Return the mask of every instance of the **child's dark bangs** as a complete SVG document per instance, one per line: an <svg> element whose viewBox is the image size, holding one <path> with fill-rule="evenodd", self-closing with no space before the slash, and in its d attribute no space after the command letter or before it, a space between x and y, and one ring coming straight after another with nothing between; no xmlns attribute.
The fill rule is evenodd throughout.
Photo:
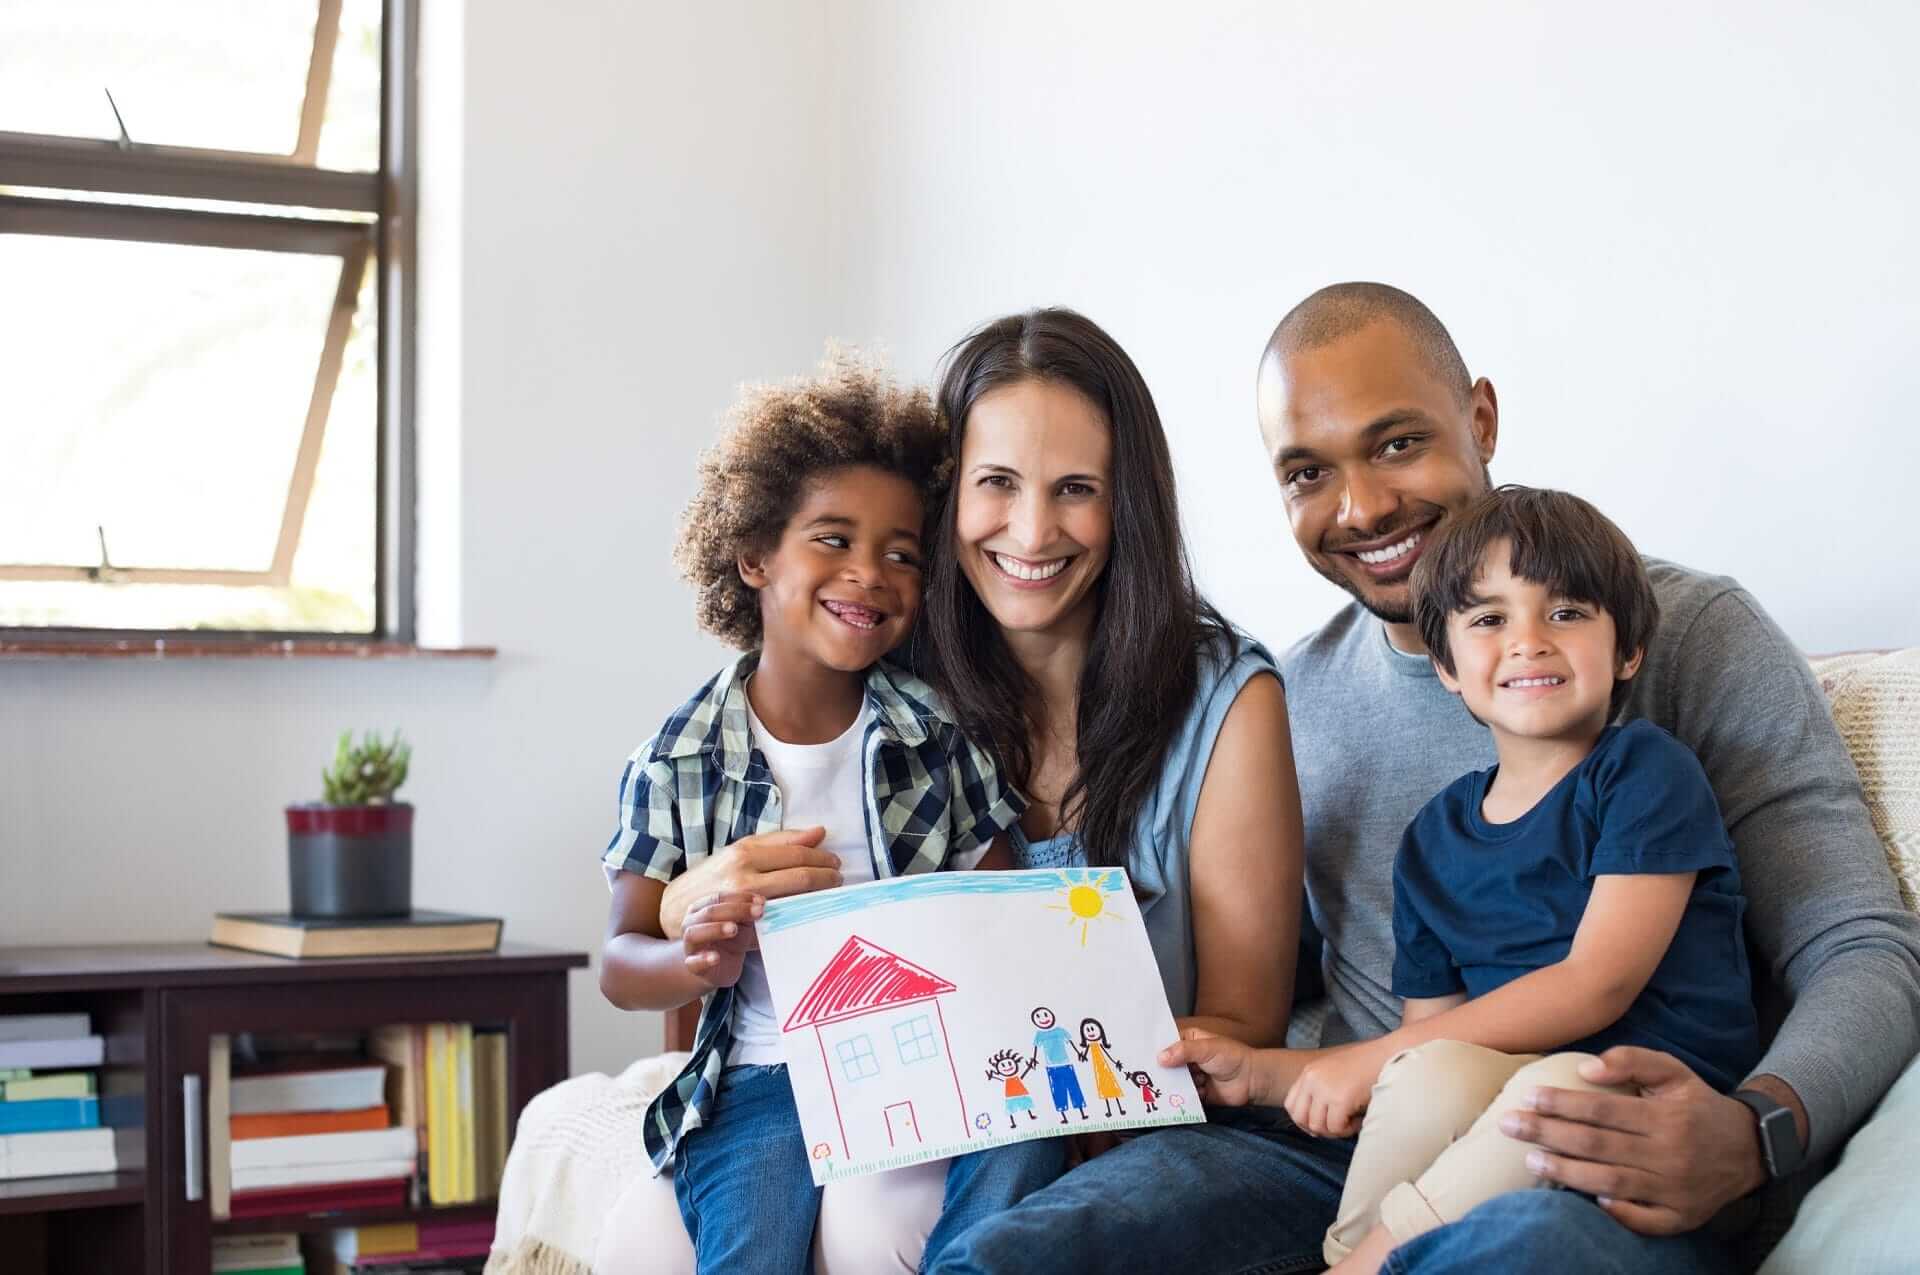
<svg viewBox="0 0 1920 1275"><path fill-rule="evenodd" d="M1609 583L1614 577L1614 563L1580 519L1516 518L1510 540L1509 570L1512 575L1568 599L1612 610Z"/></svg>

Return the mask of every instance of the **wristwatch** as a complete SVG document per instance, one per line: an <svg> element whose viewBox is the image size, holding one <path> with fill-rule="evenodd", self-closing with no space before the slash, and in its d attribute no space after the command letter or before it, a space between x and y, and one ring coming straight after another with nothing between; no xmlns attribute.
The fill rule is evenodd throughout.
<svg viewBox="0 0 1920 1275"><path fill-rule="evenodd" d="M1751 1090L1737 1090L1728 1095L1752 1110L1758 1121L1758 1132L1763 1159L1770 1179L1777 1181L1797 1171L1805 1158L1793 1114L1789 1108L1764 1094Z"/></svg>

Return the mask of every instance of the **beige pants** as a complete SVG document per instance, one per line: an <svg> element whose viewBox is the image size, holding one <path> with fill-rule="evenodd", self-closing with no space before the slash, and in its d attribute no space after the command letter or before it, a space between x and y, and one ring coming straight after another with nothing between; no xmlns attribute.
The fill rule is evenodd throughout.
<svg viewBox="0 0 1920 1275"><path fill-rule="evenodd" d="M1335 1222L1326 1235L1322 1252L1330 1265L1342 1259L1380 1222L1399 1244L1462 1216L1479 1204L1509 1191L1549 1186L1525 1167L1529 1146L1502 1134L1498 1122L1532 1089L1541 1085L1591 1092L1632 1093L1629 1087L1595 1085L1578 1077L1576 1066L1593 1055L1572 1052L1549 1055L1511 1055L1455 1041L1436 1040L1397 1055L1383 1068L1372 1093Z"/></svg>

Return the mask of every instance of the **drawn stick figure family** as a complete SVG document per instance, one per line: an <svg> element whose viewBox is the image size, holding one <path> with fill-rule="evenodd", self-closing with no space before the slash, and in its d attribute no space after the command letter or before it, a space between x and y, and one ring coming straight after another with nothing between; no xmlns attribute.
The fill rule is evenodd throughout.
<svg viewBox="0 0 1920 1275"><path fill-rule="evenodd" d="M1126 1116L1121 1075L1138 1088L1147 1112L1157 1111L1158 1091L1147 1071L1126 1071L1123 1063L1113 1055L1103 1024L1091 1017L1081 1020L1077 1042L1059 1025L1051 1007L1038 1006L1029 1015L1036 1030L1030 1052L1024 1056L1015 1049L1000 1050L988 1059L988 1078L1003 1081L1005 1107L1010 1128L1018 1128L1017 1115L1024 1114L1037 1123L1033 1100L1023 1080L1044 1059L1050 1098L1061 1123L1067 1123L1069 1109L1077 1110L1082 1120L1090 1119L1075 1061L1088 1063L1092 1072L1095 1096L1103 1101L1105 1117Z"/></svg>

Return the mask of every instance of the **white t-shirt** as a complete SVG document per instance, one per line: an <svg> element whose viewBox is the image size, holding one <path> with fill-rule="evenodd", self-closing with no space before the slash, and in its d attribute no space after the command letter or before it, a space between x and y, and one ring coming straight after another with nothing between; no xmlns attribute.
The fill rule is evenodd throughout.
<svg viewBox="0 0 1920 1275"><path fill-rule="evenodd" d="M749 701L747 711L752 745L762 752L781 796L783 828L825 827L824 848L838 856L844 885L875 879L866 833L865 792L861 746L873 714L866 705L839 738L821 744L792 744L776 739L755 715ZM785 1062L763 962L757 950L747 955L736 990L732 1013L733 1044L726 1065L765 1065Z"/></svg>

